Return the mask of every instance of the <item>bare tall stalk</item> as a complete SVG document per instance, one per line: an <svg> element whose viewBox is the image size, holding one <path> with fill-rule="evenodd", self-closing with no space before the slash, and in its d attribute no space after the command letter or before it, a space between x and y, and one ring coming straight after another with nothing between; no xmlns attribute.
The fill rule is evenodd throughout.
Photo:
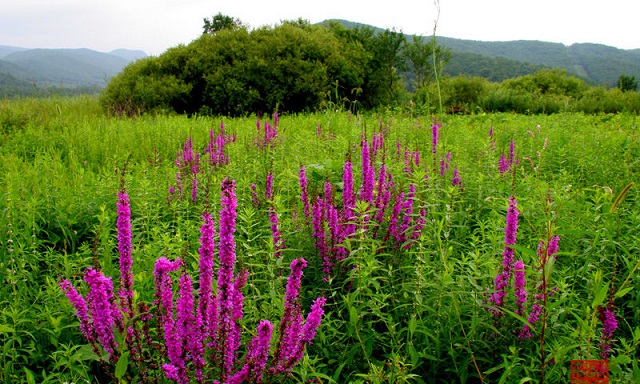
<svg viewBox="0 0 640 384"><path fill-rule="evenodd" d="M439 79L436 54L437 52L437 41L436 34L440 13L440 5L439 0L434 0L434 4L436 9L436 19L434 20L434 24L432 40L432 45L433 55L432 53L433 62L434 76L437 89L439 106L439 114L442 115L443 109L442 102L442 98Z"/></svg>

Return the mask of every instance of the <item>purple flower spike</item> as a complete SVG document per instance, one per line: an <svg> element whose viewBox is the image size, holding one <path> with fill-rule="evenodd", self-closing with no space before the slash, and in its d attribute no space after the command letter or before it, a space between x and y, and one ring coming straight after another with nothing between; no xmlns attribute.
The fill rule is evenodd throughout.
<svg viewBox="0 0 640 384"><path fill-rule="evenodd" d="M269 321L263 320L258 327L256 336L251 341L249 346L247 355L245 359L246 363L239 371L230 378L229 384L238 384L248 382L262 383L263 376L268 358L269 349L273 328Z"/></svg>
<svg viewBox="0 0 640 384"><path fill-rule="evenodd" d="M133 314L133 297L132 248L131 215L129 197L124 191L119 191L118 196L117 210L118 216L117 221L118 247L120 258L120 270L121 274L120 279L120 290L119 295L122 302L122 309L129 314Z"/></svg>
<svg viewBox="0 0 640 384"><path fill-rule="evenodd" d="M324 311L323 307L326 303L325 297L318 297L311 306L311 311L308 315L305 323L301 331L301 336L299 342L290 359L289 364L292 366L298 363L303 357L304 349L311 344L313 339L320 324Z"/></svg>
<svg viewBox="0 0 640 384"><path fill-rule="evenodd" d="M608 359L608 355L612 348L611 344L613 337L613 333L618 327L617 319L613 310L613 306L611 305L605 309L601 312L600 317L603 323L603 326L601 338L601 345L600 343L601 350L600 354L603 359Z"/></svg>
<svg viewBox="0 0 640 384"><path fill-rule="evenodd" d="M209 315L213 305L213 296L212 292L215 242L215 225L211 215L207 211L203 216L203 223L200 230L202 235L200 239L201 246L199 249L200 258L199 273L200 277L199 288L199 314L203 322L204 326L208 328L211 325Z"/></svg>
<svg viewBox="0 0 640 384"><path fill-rule="evenodd" d="M63 279L59 284L62 290L76 310L76 315L80 321L80 329L87 340L93 344L95 340L89 320L88 312L86 303L83 297L78 292L68 279Z"/></svg>
<svg viewBox="0 0 640 384"><path fill-rule="evenodd" d="M370 203L373 201L373 192L375 181L375 169L372 163L370 153L369 146L367 140L363 140L362 145L362 187L360 197L363 201Z"/></svg>
<svg viewBox="0 0 640 384"><path fill-rule="evenodd" d="M117 310L113 305L113 285L110 277L106 277L99 271L89 268L85 272L85 280L89 287L89 291L87 298L89 312L93 320L94 329L97 335L97 338L104 350L108 353L109 357L112 361L116 358L115 353L118 347L114 334L114 327L116 323Z"/></svg>
<svg viewBox="0 0 640 384"><path fill-rule="evenodd" d="M507 212L505 232L505 244L503 253L502 270L495 278L495 292L491 295L490 299L494 304L491 310L495 317L499 317L503 315L499 308L503 305L506 294L506 288L511 277L514 257L514 250L512 246L516 244L517 224L519 213L517 209L517 201L513 195L509 200L509 207Z"/></svg>
<svg viewBox="0 0 640 384"><path fill-rule="evenodd" d="M225 178L222 183L222 188L219 237L219 259L220 263L218 273L218 303L219 307L217 337L218 342L223 344L219 345L222 355L222 364L221 381L224 382L228 379L233 367L236 350L234 340L235 321L233 317L235 302L234 270L236 258L234 236L236 225L236 216L237 202L235 194L235 181Z"/></svg>
<svg viewBox="0 0 640 384"><path fill-rule="evenodd" d="M301 164L299 174L299 181L301 193L301 198L303 205L304 212L305 218L308 224L311 213L311 209L309 201L308 192L308 179L307 179L305 167Z"/></svg>
<svg viewBox="0 0 640 384"><path fill-rule="evenodd" d="M528 295L525 289L526 282L525 275L525 266L522 260L516 260L514 267L514 281L516 301L518 308L515 313L519 315L524 315L524 305L527 301L527 297Z"/></svg>
<svg viewBox="0 0 640 384"><path fill-rule="evenodd" d="M452 178L452 185L455 186L461 186L462 184L462 180L459 174L459 172L457 166L454 170Z"/></svg>
<svg viewBox="0 0 640 384"><path fill-rule="evenodd" d="M441 126L440 124L433 124L432 127L432 153L435 155L437 151L438 146L439 134L439 130Z"/></svg>

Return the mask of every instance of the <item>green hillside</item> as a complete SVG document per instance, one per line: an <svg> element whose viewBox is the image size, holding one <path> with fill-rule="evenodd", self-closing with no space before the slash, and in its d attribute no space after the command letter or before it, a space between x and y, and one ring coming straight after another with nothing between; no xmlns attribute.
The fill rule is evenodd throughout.
<svg viewBox="0 0 640 384"><path fill-rule="evenodd" d="M584 43L567 46L562 44L537 41L486 42L438 37L438 43L449 47L454 54L465 53L473 53L488 57L499 57L532 64L555 68L561 68L586 79L595 84L613 86L621 74L640 76L640 50L625 50L604 45Z"/></svg>
<svg viewBox="0 0 640 384"><path fill-rule="evenodd" d="M614 86L621 74L640 77L640 49L625 50L603 45L586 43L567 46L563 44L538 41L521 40L513 41L496 41L492 42L458 39L438 36L437 43L451 49L452 59L445 71L451 75L463 74L473 76L481 76L493 81L500 81L506 78L532 73L543 67L564 69L594 84ZM328 24L332 21L338 22L348 28L367 27L381 33L383 29L346 20L326 20L320 24ZM491 68L492 64L500 68ZM410 39L412 35L406 35Z"/></svg>

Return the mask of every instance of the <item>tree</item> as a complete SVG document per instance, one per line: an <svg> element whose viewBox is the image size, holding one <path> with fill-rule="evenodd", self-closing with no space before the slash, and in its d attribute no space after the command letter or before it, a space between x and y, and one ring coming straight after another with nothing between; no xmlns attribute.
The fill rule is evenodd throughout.
<svg viewBox="0 0 640 384"><path fill-rule="evenodd" d="M630 76L622 74L619 78L616 84L617 88L624 92L631 91L636 91L638 87L638 81L636 80L635 76Z"/></svg>
<svg viewBox="0 0 640 384"><path fill-rule="evenodd" d="M242 27L242 23L239 19L218 13L209 20L208 18L204 18L203 33L206 34L213 34L224 29L236 29Z"/></svg>
<svg viewBox="0 0 640 384"><path fill-rule="evenodd" d="M400 31L386 29L384 32L374 35L372 39L373 47L373 58L372 62L373 66L372 86L379 89L379 94L381 97L381 104L392 104L396 100L398 95L397 88L401 79L399 75L405 69L406 65L405 58L401 55L403 46L406 40L404 34Z"/></svg>
<svg viewBox="0 0 640 384"><path fill-rule="evenodd" d="M414 35L411 42L406 42L403 53L408 65L408 70L413 74L416 89L422 88L429 84L431 80L435 78L433 64L436 63L436 68L439 77L441 75L444 67L450 60L452 56L450 51L444 46L435 44L435 40L432 39L429 43L425 43L423 37ZM435 61L433 56L435 53Z"/></svg>

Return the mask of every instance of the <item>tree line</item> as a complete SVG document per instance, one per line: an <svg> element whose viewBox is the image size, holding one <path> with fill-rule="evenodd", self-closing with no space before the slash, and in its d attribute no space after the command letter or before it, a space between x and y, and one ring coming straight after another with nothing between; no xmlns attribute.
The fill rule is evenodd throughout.
<svg viewBox="0 0 640 384"><path fill-rule="evenodd" d="M561 70L534 67L520 68L519 77L494 83L485 77L461 75L443 76L453 55L449 49L436 43L435 36L430 39L416 36L409 39L400 31L388 29L380 32L365 26L348 28L337 22L314 26L303 19L284 21L274 26L250 29L239 20L222 14L218 14L204 21L202 35L189 44L171 48L159 56L142 59L130 64L108 84L101 96L101 105L112 113L129 115L153 111L193 114L237 116L276 111L293 113L327 109L369 110L382 107L409 106L423 113L443 112L510 111L524 113L551 113L566 110L582 110L586 112L613 112L640 109L640 102L635 91L637 83L633 77L621 75L617 91L588 85L584 81ZM502 62L494 60L495 68Z"/></svg>

